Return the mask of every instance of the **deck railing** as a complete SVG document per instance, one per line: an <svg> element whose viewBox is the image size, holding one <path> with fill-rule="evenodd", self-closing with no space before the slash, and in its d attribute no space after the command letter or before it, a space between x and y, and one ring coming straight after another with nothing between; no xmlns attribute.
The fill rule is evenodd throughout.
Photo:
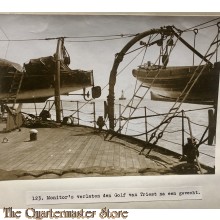
<svg viewBox="0 0 220 220"><path fill-rule="evenodd" d="M201 145L203 146L200 153L211 158L215 158L214 154L212 155L206 152L205 148L210 149L209 145L213 145L208 137L214 135L209 133L215 132L214 131L216 126L215 121L207 121L207 123L195 122L193 118L189 117L188 113L195 113L201 111L207 110L209 114L213 111L213 107L203 107L186 110L181 110L177 112L176 116L173 117L174 120L169 128L164 131L163 137L158 145L162 143L163 147L165 141L169 146L172 145L170 149L176 148L178 152L183 154L183 149L187 137L194 137L199 147ZM120 103L118 104L118 113L117 124L115 124L116 130L120 130L120 133L126 134L133 137L142 139L147 143L152 134L155 129L159 128L158 132L162 131L160 121L168 113L158 113L150 109L145 106L138 108L138 115L130 117L127 111L127 117L121 116L122 109L126 106ZM129 119L130 126L127 126L121 129L121 124L123 124L123 120ZM153 125L152 121L156 122ZM209 129L213 127L214 129ZM209 142L207 145L207 141ZM208 119L208 113L207 116Z"/></svg>
<svg viewBox="0 0 220 220"><path fill-rule="evenodd" d="M88 102L79 100L75 101L65 100L61 100L61 105L60 103L61 109L61 121L63 122L64 120L69 118L71 122L69 122L73 125L90 125L90 127L92 123L92 127L96 128L96 107L95 102ZM47 100L43 107L43 105L42 104L38 103L39 104L34 104L34 107L26 106L25 105L22 109L23 113L32 114L33 114L34 111L36 117L39 117L42 110L46 110L46 111L50 112L51 118L50 116L51 121L56 119L55 107L54 100Z"/></svg>
<svg viewBox="0 0 220 220"><path fill-rule="evenodd" d="M210 124L200 123L196 122L188 116L188 113L195 112L213 109L210 107L197 108L188 110L182 110L178 112L173 122L176 126L169 126L169 129L164 130L164 135L161 139L162 146L164 143L172 149L176 147L178 152L183 154L183 147L185 144L186 137L192 136L196 138L198 144L201 142L201 137L203 136L209 125ZM116 130L119 128L120 133L144 140L147 143L153 131L158 127L160 132L160 120L168 113L158 113L152 110L145 106L138 108L138 115L134 115L129 118L129 122L127 127L120 129L123 120L127 120L128 115L127 117L121 116L122 108L126 106L120 103L114 105L118 112L115 116L115 121L119 122L115 126ZM103 116L100 106L97 109L97 102L93 101L89 102L79 100L75 101L65 100L61 100L61 110L62 122L65 119L70 119L69 124L76 126L80 125L84 125L92 127L95 129L97 128L97 123L96 123L98 116ZM39 116L40 112L42 109L50 111L51 119L55 120L55 106L53 100L48 100L44 107L35 105L31 109L29 106L28 108L24 107L23 110L25 112L35 112L35 116ZM200 153L211 158L215 158L215 156L210 154L204 150L200 150ZM209 147L204 141L203 146ZM98 104L104 106L104 104L99 101ZM200 132L198 132L198 128L200 128Z"/></svg>

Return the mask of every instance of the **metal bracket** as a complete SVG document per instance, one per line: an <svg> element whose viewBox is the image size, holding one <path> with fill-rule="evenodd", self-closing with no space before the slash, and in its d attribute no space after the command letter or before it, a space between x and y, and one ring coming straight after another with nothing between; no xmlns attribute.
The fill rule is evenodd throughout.
<svg viewBox="0 0 220 220"><path fill-rule="evenodd" d="M92 100L92 98L91 99L86 99L89 98L90 94L89 94L89 91L86 93L86 88L83 88L83 97L85 101L91 101ZM86 98L86 97L88 97Z"/></svg>

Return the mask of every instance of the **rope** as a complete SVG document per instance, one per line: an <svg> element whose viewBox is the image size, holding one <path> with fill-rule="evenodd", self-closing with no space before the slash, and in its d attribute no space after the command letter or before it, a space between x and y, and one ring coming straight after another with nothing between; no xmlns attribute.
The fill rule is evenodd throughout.
<svg viewBox="0 0 220 220"><path fill-rule="evenodd" d="M79 113L85 114L89 115L94 113L93 112L89 113L87 112L79 111ZM72 109L64 109L66 108L62 109L65 111L72 111L76 112L78 110ZM192 123L199 126L206 127L208 126L198 124L192 121L189 121ZM187 110L190 111L200 110L207 109L211 109L209 108L198 108L200 109ZM144 122L135 123L131 122L129 123L134 124L144 124ZM154 128L156 127L154 126L148 122L147 124ZM179 131L173 131L175 132L169 131L165 132L168 133L172 133L177 132ZM65 100L61 100L66 102L70 102L72 101ZM22 108L25 109L36 109L34 108ZM158 116L162 116L164 114L158 114L157 112ZM148 117L152 117L155 115L148 115L150 116L146 116ZM49 108L51 109L53 106L53 105ZM139 109L143 108L144 107L140 107ZM151 109L147 108L148 109L151 111ZM83 102L81 103L85 103L87 102ZM160 129L159 129L160 131L162 130ZM155 117L157 116L156 114ZM75 100L74 102L76 102ZM152 112L154 112L153 110ZM53 103L54 105L54 102Z"/></svg>
<svg viewBox="0 0 220 220"><path fill-rule="evenodd" d="M184 110L184 112L198 111L200 110L213 109L212 107L203 107L205 108L200 108L188 110Z"/></svg>
<svg viewBox="0 0 220 220"><path fill-rule="evenodd" d="M196 37L198 33L198 29L194 29L193 32L194 30L194 42L193 47L194 45L194 49L195 51L196 41ZM195 54L193 51L193 67L194 65Z"/></svg>
<svg viewBox="0 0 220 220"><path fill-rule="evenodd" d="M121 39L130 38L134 36L135 35L131 36L122 37L110 38L103 39L91 40L82 40L80 41L76 40L70 41L68 40L64 42L68 43L86 43L95 42L99 42L108 41Z"/></svg>
<svg viewBox="0 0 220 220"><path fill-rule="evenodd" d="M202 142L200 145L203 144L207 146L210 146L204 143L209 139L207 138L203 141ZM187 134L190 135L190 133L186 131L183 131ZM197 141L200 141L198 138L194 137Z"/></svg>
<svg viewBox="0 0 220 220"><path fill-rule="evenodd" d="M0 26L0 28L3 33L7 39L8 40L6 50L4 57L6 58L7 56L8 51L10 42L9 43L9 39L3 28Z"/></svg>
<svg viewBox="0 0 220 220"><path fill-rule="evenodd" d="M137 125L144 124L145 124L145 122L141 122L133 123L135 122L130 122L130 124L135 124L133 125L139 124Z"/></svg>
<svg viewBox="0 0 220 220"><path fill-rule="evenodd" d="M149 115L146 117L161 116L168 114L166 113L159 113L155 111L154 111L146 106L147 109L152 112L156 114L157 115ZM203 110L210 109L214 109L211 107L203 107L205 108L201 108L186 110L183 111L185 112L189 112ZM139 107L136 109L141 109L146 107ZM180 111L176 113L178 113L178 114L182 112ZM121 106L126 107L124 105ZM118 105L117 103L116 105ZM145 117L144 115L143 117ZM132 117L131 119L133 119Z"/></svg>
<svg viewBox="0 0 220 220"><path fill-rule="evenodd" d="M117 73L117 76L123 72L137 57L142 53L144 49L143 47L143 50L140 51L127 65L121 70ZM79 110L85 106L87 104L93 100L94 100L93 97L92 99L84 103L79 109ZM101 91L103 91L109 84L108 82L102 89ZM75 114L77 112L74 112L71 116Z"/></svg>
<svg viewBox="0 0 220 220"><path fill-rule="evenodd" d="M200 151L199 153L207 156L212 158L216 158L213 156Z"/></svg>
<svg viewBox="0 0 220 220"><path fill-rule="evenodd" d="M140 100L131 114L129 114L129 118L131 117L137 108L139 104L140 104L143 99L143 98L148 92L154 83L159 74L161 70L162 69L158 69L158 71L156 75L151 83L151 84L147 90L142 97L142 99ZM143 85L141 84L134 94L132 98L129 102L126 107L121 114L122 115L125 111L127 107L130 107L128 106L132 103L133 105L133 100L135 96L141 87ZM165 62L167 61L171 53L177 42L179 38L178 37L175 43L170 50L168 56L166 58ZM128 123L129 119L120 127L122 128ZM160 59L160 54L159 57Z"/></svg>
<svg viewBox="0 0 220 220"><path fill-rule="evenodd" d="M78 101L72 100L60 100L63 102L67 102L80 103L78 104L82 103L81 104L87 103L87 101L83 101L77 100ZM91 104L91 103L90 102L90 104Z"/></svg>
<svg viewBox="0 0 220 220"><path fill-rule="evenodd" d="M181 132L183 131L179 129L179 130L168 131L164 131L164 133L169 133L170 134L180 132ZM149 131L148 130L147 134L150 133L155 129L158 127L154 126L151 124L147 122L147 124L151 126L152 127L154 128ZM141 133L141 135L142 135L146 134L146 132L144 132L144 133L139 131L128 128L127 129L127 130L131 130L132 131ZM138 124L143 124L146 122L138 123L131 123L130 121L130 123L135 125ZM163 130L159 129L157 130L161 131ZM138 136L140 136L139 134Z"/></svg>
<svg viewBox="0 0 220 220"><path fill-rule="evenodd" d="M117 76L121 74L134 60L143 52L145 48L143 48L130 62L117 73ZM108 82L107 86L109 84Z"/></svg>
<svg viewBox="0 0 220 220"><path fill-rule="evenodd" d="M0 41L1 42L9 42L7 41L12 42L23 42L28 41L26 42L31 41L42 41L53 40L57 40L62 37L57 37L55 38L38 38L24 39L13 39L3 40L5 39L1 40Z"/></svg>
<svg viewBox="0 0 220 220"><path fill-rule="evenodd" d="M164 131L164 133L169 133L169 134L173 133L182 132L182 130L180 128L179 130L169 131Z"/></svg>
<svg viewBox="0 0 220 220"><path fill-rule="evenodd" d="M201 65L203 61L204 60L202 60L199 65L194 72L191 78L184 89L181 93L179 97L177 99L175 103L171 108L168 114L171 113L172 109L176 109L174 110L176 111L171 114L175 115L180 107L187 97L192 88L200 76L203 72L206 66L205 64L202 69L196 77L197 78L193 79L196 72ZM160 134L156 137L156 141L154 143L156 144L158 140L162 137L163 133L164 132L160 132ZM178 105L178 107L175 107L175 106L180 99L180 97L185 93L184 97ZM171 120L167 123L163 129L163 131L165 131L169 124L170 124ZM212 44L211 44L205 55L205 58L209 52L210 48L211 48ZM213 54L209 57L209 61L212 58ZM153 148L151 148L148 153L149 154L152 149ZM215 41L217 36L216 36L213 41L213 42ZM168 116L165 116L164 119L165 120ZM155 135L156 133L158 131L155 131ZM189 83L191 83L192 82L191 86ZM216 51L215 49L214 54ZM152 137L151 141L153 139ZM188 87L189 84L189 89Z"/></svg>
<svg viewBox="0 0 220 220"><path fill-rule="evenodd" d="M143 132L136 130L128 128L127 130L133 131L139 133L139 134ZM144 134L145 134L145 133L144 132Z"/></svg>
<svg viewBox="0 0 220 220"><path fill-rule="evenodd" d="M85 36L73 36L61 37L57 37L41 38L36 38L20 39L14 39L0 40L1 41L7 41L16 42L33 41L44 41L53 40L57 40L61 38L65 39L69 39L73 38L75 39L92 38L102 38L111 37L113 38L107 38L107 40L110 39L116 39L114 38L113 37L118 37L117 39L125 38L130 37L136 36L138 34L117 34L115 35L102 35L98 36L100 35L95 36L97 35ZM1 30L2 28L0 26ZM4 34L4 31L2 30L3 32ZM105 40L104 38L103 40ZM70 40L69 42L71 42Z"/></svg>
<svg viewBox="0 0 220 220"><path fill-rule="evenodd" d="M80 118L76 118L76 119L80 119L79 120L84 122L93 123L95 121L92 121L84 120Z"/></svg>
<svg viewBox="0 0 220 220"><path fill-rule="evenodd" d="M189 116L188 118L190 123L191 123L198 126L207 128L207 126L202 124L199 124L190 120ZM187 118L186 112L184 110L184 114Z"/></svg>
<svg viewBox="0 0 220 220"><path fill-rule="evenodd" d="M130 61L130 62L117 73L117 76L121 74L135 59L143 52L144 48ZM92 99L84 103L84 105L82 105L79 109L79 110L85 106L87 104L93 100L94 100L93 97ZM103 91L109 84L108 82L102 89L101 91ZM71 116L75 114L77 112L74 112ZM158 34L152 39L153 40Z"/></svg>
<svg viewBox="0 0 220 220"><path fill-rule="evenodd" d="M83 114L87 114L88 115L93 114L93 112L88 112L78 111L74 109L72 110L63 109L63 110L73 112L78 112Z"/></svg>
<svg viewBox="0 0 220 220"><path fill-rule="evenodd" d="M147 48L146 46L145 49L144 54L141 61L141 65L142 65L146 54ZM138 81L136 76L136 81L134 90L134 94L136 93L137 83ZM133 105L134 97L133 95L133 97L131 102L131 106ZM148 45L151 39L151 35L152 36L151 34L148 40ZM131 115L131 107L130 109L129 114L129 119ZM127 125L125 133L126 134L128 126L128 122Z"/></svg>
<svg viewBox="0 0 220 220"><path fill-rule="evenodd" d="M5 59L6 59L9 47L10 43L9 41L7 44L7 46L5 54Z"/></svg>
<svg viewBox="0 0 220 220"><path fill-rule="evenodd" d="M135 36L139 34L114 34L112 35L97 35L83 36L72 36L64 37L64 39L75 38L77 39L82 38L97 38L112 37L118 37L131 36Z"/></svg>
<svg viewBox="0 0 220 220"><path fill-rule="evenodd" d="M143 46L142 46L129 52L125 53L125 55L127 55L136 51L145 47L147 46L145 45ZM152 39L151 42L158 36L158 32ZM148 44L149 44L149 43L148 42Z"/></svg>
<svg viewBox="0 0 220 220"><path fill-rule="evenodd" d="M220 18L220 17L213 19L208 21L194 26L186 29L182 31L184 32L188 31L192 29L194 29L200 26L207 24L216 20L219 20Z"/></svg>
<svg viewBox="0 0 220 220"><path fill-rule="evenodd" d="M205 127L206 128L208 126L200 124L194 122L190 120L190 124L191 123L198 126Z"/></svg>
<svg viewBox="0 0 220 220"><path fill-rule="evenodd" d="M182 146L182 145L176 142L171 141L161 138L161 140L174 144L181 146Z"/></svg>
<svg viewBox="0 0 220 220"><path fill-rule="evenodd" d="M151 40L152 35L150 35L148 42L149 43L144 46L146 47L144 56L145 56L148 44L155 39L158 35L158 32ZM119 72L117 75L118 76L130 63L145 49L143 48L134 59L131 60L128 65L124 66L126 67L124 68L120 71ZM125 107L121 114L122 115L125 111L128 105L132 102L133 105L133 103L134 95L133 97ZM117 119L115 123L115 127L117 123L119 119ZM136 89L137 82L137 78L136 81L135 87ZM139 88L136 92L137 94L137 92L140 88L139 86ZM106 84L105 88L107 86ZM143 63L143 58L142 61ZM130 116L130 113L129 114Z"/></svg>
<svg viewBox="0 0 220 220"><path fill-rule="evenodd" d="M142 133L135 135L130 135L128 136L135 137L141 136L146 134L146 132L143 133Z"/></svg>
<svg viewBox="0 0 220 220"><path fill-rule="evenodd" d="M216 26L217 23L215 24L204 27L197 29L199 30L206 29L210 27Z"/></svg>
<svg viewBox="0 0 220 220"><path fill-rule="evenodd" d="M185 130L184 130L185 133L189 135L191 134L187 131ZM199 139L195 137L194 137L198 142L199 140Z"/></svg>
<svg viewBox="0 0 220 220"><path fill-rule="evenodd" d="M131 54L132 53L140 49L145 48L145 44L144 46L142 46L138 48L124 54L125 55Z"/></svg>

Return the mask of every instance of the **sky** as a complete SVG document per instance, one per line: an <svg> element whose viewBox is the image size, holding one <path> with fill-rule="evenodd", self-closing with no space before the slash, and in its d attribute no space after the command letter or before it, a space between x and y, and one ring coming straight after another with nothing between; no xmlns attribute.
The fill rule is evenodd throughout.
<svg viewBox="0 0 220 220"><path fill-rule="evenodd" d="M42 39L56 37L107 36L106 35L131 34L137 34L154 28L158 28L169 25L174 25L179 29L183 30L216 18L217 17L199 16L158 16L110 15L106 16L102 15L97 16L93 15L42 15L0 14L0 58L6 59L22 65L30 59L53 55L56 50L56 40L14 41L12 40ZM123 38L104 41L82 42L67 42L71 41L98 40L112 37L106 37L104 38L74 38L65 40L65 45L70 55L71 59L70 68L74 69L93 70L96 85L103 87L108 84L110 72L111 71L115 56L132 38ZM146 53L143 60L144 53L142 53L118 76L115 88L115 94L116 100L121 94L121 90L125 90L125 97L131 97L133 93L136 80L132 75L132 69L136 68L143 63L150 61L154 62L158 54L159 46L152 46ZM179 42L171 54L170 60L168 65L192 65L192 52ZM196 49L203 54L205 53L217 32L217 26L206 29L199 30L196 39ZM140 51L139 50L126 56L119 67L119 71L129 63ZM182 37L193 46L194 32L186 32ZM108 94L108 86L102 93L101 98L105 99ZM141 46L137 44L130 49L132 50ZM200 61L197 57L195 62L197 65ZM218 21L215 21L209 24L214 24ZM143 39L145 42L149 39Z"/></svg>

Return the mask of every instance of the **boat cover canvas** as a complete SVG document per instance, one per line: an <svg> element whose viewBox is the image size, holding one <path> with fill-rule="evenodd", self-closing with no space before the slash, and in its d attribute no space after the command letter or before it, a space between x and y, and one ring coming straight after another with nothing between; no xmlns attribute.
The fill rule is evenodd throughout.
<svg viewBox="0 0 220 220"><path fill-rule="evenodd" d="M13 68L18 71L21 72L23 71L23 69L21 65L7 60L5 59L0 59L0 69L11 68Z"/></svg>

